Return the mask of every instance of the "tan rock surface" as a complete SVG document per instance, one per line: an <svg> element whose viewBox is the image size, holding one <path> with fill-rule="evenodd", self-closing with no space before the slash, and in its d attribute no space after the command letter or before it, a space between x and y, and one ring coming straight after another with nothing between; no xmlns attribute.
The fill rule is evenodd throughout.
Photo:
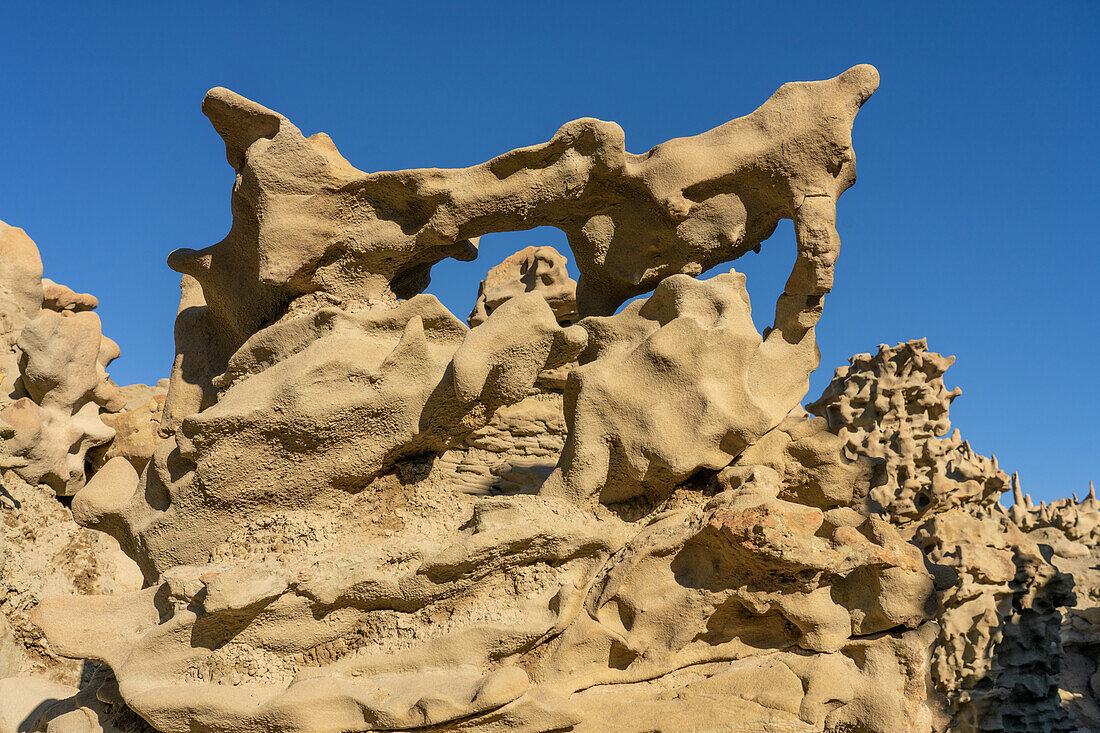
<svg viewBox="0 0 1100 733"><path fill-rule="evenodd" d="M961 389L946 390L942 376L955 359L928 351L925 339L898 344L892 348L881 344L877 355L861 354L851 357L849 366L837 368L834 378L820 398L806 409L827 419L830 426L846 440L852 453L883 461L886 481L871 496L895 521L911 521L954 507L991 507L1009 484L1009 477L997 467L996 457L989 459L974 452L957 431L950 432L949 404L961 394Z"/></svg>
<svg viewBox="0 0 1100 733"><path fill-rule="evenodd" d="M45 488L31 486L7 470L2 477L3 491L0 495L0 513L3 555L0 571L0 636L6 662L0 673L2 677L32 675L70 686L78 685L82 678L82 663L60 657L50 646L31 618L39 602L46 597L74 594L104 594L140 588L141 579L136 567L120 550L117 542L105 535L82 528L73 521L71 513Z"/></svg>
<svg viewBox="0 0 1100 733"><path fill-rule="evenodd" d="M166 385L114 387L104 369L118 349L101 334L92 299L42 279L37 253L17 229L0 231L11 265L0 268L0 309L14 367L0 452L31 484L11 474L0 649L0 693L31 699L23 722L45 733L321 731L793 731L851 733L1090 730L1097 727L1100 503L1094 497L1036 506L1006 474L951 430L945 359L919 340L854 356L807 412L800 405L819 359L815 332L838 252L835 202L855 178L850 126L879 79L866 65L828 81L785 84L756 113L633 156L618 125L587 118L566 124L548 141L466 169L361 173L321 133L307 138L284 117L224 89L211 90L203 105L236 172L231 232L215 246L170 257L182 275L174 367ZM480 234L545 225L565 230L581 276L574 284L561 253L529 246L488 271L467 327L424 290L432 264L446 257L473 257ZM757 330L742 273L693 277L758 247L783 217L794 221L799 253L769 328ZM69 684L65 698L41 705L44 678ZM38 480L71 497L71 514ZM997 498L1011 486L1017 503L1005 510ZM109 534L141 569L121 563Z"/></svg>
<svg viewBox="0 0 1100 733"><path fill-rule="evenodd" d="M34 677L0 679L0 733L24 733L32 728L28 727L40 719L54 703L70 698L78 692L78 688Z"/></svg>
<svg viewBox="0 0 1100 733"><path fill-rule="evenodd" d="M102 335L100 320L94 312L66 314L44 309L22 329L16 344L21 353L20 380L26 395L0 412L0 435L6 439L0 467L13 468L27 481L47 484L60 495L72 495L85 483L85 464L88 450L112 440L115 432L100 419L100 409L119 410L124 404L121 392L109 379L105 367L120 354L117 345Z"/></svg>
<svg viewBox="0 0 1100 733"><path fill-rule="evenodd" d="M734 468L711 488L687 486L633 520L538 496L477 497L455 491L444 466L402 480L400 472L381 477L331 508L287 509L258 505L249 522L213 549L206 564L170 568L149 589L116 599L59 601L37 616L63 652L103 660L116 672L125 701L160 730L250 730L264 721L286 731L366 726L379 730L407 729L460 720L475 728L536 730L574 724L582 730L632 730L626 706L680 700L652 710L656 720L691 720L681 701L728 696L746 731L766 720L794 729L933 730L938 716L924 698L932 581L919 551L881 520L780 499L780 473L764 465ZM801 462L779 441L769 464L783 467L788 495L796 497ZM863 700L887 678L897 689L868 709ZM757 670L763 667L785 682L778 690L760 689ZM622 709L620 728L605 727L617 705Z"/></svg>
<svg viewBox="0 0 1100 733"><path fill-rule="evenodd" d="M1042 555L1066 578L1072 578L1072 597L1064 602L1059 637L1054 643L1061 643L1060 665L1049 672L1055 677L1061 707L1072 715L1080 730L1100 729L1100 659L1095 652L1100 639L1100 504L1091 485L1087 496L1081 501L1076 497L1035 505L1022 490L1017 479L1013 483L1014 502L1008 511L1009 516L1038 546Z"/></svg>
<svg viewBox="0 0 1100 733"><path fill-rule="evenodd" d="M207 249L174 251L168 264L200 283L203 295L184 296L194 310L178 326L197 337L177 335L178 360L189 364L189 378L201 391L252 334L296 308L351 301L386 302L420 293L428 284L431 265L445 258L473 259L479 235L551 225L566 232L581 274L577 295L579 314L610 315L624 300L652 289L662 278L675 273L696 274L758 248L782 218L794 219L799 254L786 289L793 305L780 309L800 311L829 291L840 242L835 229L835 201L856 179L850 131L857 111L879 84L877 70L862 64L829 81L787 83L756 111L701 135L669 141L640 156L626 153L624 132L617 124L586 118L565 124L547 143L521 148L470 168L364 173L351 166L323 132L307 138L283 116L221 87L208 92L202 109L225 142L227 158L238 174L231 198L234 221L227 238Z"/></svg>
<svg viewBox="0 0 1100 733"><path fill-rule="evenodd" d="M805 328L797 313L763 339L752 322L744 275L733 272L702 281L678 274L663 280L650 298L633 302L615 316L585 318L578 326L588 332L587 347L579 357L580 365L571 372L565 389L566 421L570 429L558 470L551 476L542 491L580 501L598 498L605 503L619 502L676 485L701 468L720 469L781 422L804 395L819 358L813 327Z"/></svg>
<svg viewBox="0 0 1100 733"><path fill-rule="evenodd" d="M867 463L844 456L845 443L797 408L818 359L814 331L836 256L835 200L852 182L851 119L878 82L871 67L857 67L834 80L786 85L754 114L695 138L674 140L642 156L628 155L618 126L589 119L568 124L550 141L465 170L364 174L352 169L323 135L306 139L284 118L221 89L204 104L238 173L231 235L213 248L172 255L184 276L174 365L156 449L143 471L122 452L109 459L72 501L78 521L116 536L143 570L146 588L110 596L61 598L39 606L35 618L61 653L102 663L112 674L87 688L163 731L357 730L635 730L699 728L894 732L944 730L942 704L928 685L935 584L922 553L891 525L867 511L872 475ZM476 235L544 224L565 229L580 267L578 315L598 314L574 324L562 258L544 250L522 252L486 277L476 327L469 330L429 295L418 295L435 260L471 254ZM764 336L752 321L743 275L731 273L698 282L689 276L755 248L781 218L794 218L801 254ZM539 376L576 361L562 389ZM653 295L609 316L624 299L655 287Z"/></svg>
<svg viewBox="0 0 1100 733"><path fill-rule="evenodd" d="M101 418L102 411L117 412L123 408L125 400L105 369L120 353L118 345L102 334L99 317L91 311L99 302L92 296L78 293L42 277L41 257L35 244L22 230L0 223L0 423L0 469L10 468L32 484L45 483L60 495L72 495L85 483L88 452L111 441L115 433Z"/></svg>
<svg viewBox="0 0 1100 733"><path fill-rule="evenodd" d="M1100 600L1099 578L1090 567L1100 516L1095 498L1036 507L1021 491L1017 477L1011 479L990 459L975 453L950 424L949 406L962 390L946 390L942 376L955 359L929 351L923 339L852 357L849 366L840 368L820 399L807 408L824 417L852 455L875 463L879 485L870 491L871 504L925 552L942 590L937 620L940 629L930 668L938 690L950 701L953 731L1080 731L1095 729L1098 720L1097 693L1090 682L1097 669L1092 645L1100 632L1100 616L1089 610ZM1006 511L996 500L1011 485L1016 503Z"/></svg>
<svg viewBox="0 0 1100 733"><path fill-rule="evenodd" d="M125 404L119 412L101 414L100 419L115 432L111 442L94 451L89 457L92 466L97 472L111 459L117 456L125 457L139 473L145 468L162 439L160 432L168 386L167 379L153 386L141 384L128 385L120 388Z"/></svg>
<svg viewBox="0 0 1100 733"><path fill-rule="evenodd" d="M253 336L237 353L216 383L222 391L217 404L184 420L178 433L158 448L147 471L127 487L114 484L125 474L116 471L96 477L73 503L78 516L96 516L96 526L111 527L123 545L136 554L150 578L175 564L199 561L245 519L238 507L257 503L290 509L325 504L362 489L399 459L426 453L440 453L489 421L496 407L521 400L531 392L539 370L574 359L584 332L561 329L543 298L530 294L510 300L476 331L470 331L431 296L421 295L392 308L347 310L332 307L286 319Z"/></svg>
<svg viewBox="0 0 1100 733"><path fill-rule="evenodd" d="M537 247L531 246L512 254L499 264L491 268L480 285L475 307L467 319L468 324L473 327L485 321L490 313L506 301L525 292L536 292L548 301L560 325L570 325L578 319L576 301L576 282L568 275L566 258L552 247L546 246Z"/></svg>
<svg viewBox="0 0 1100 733"><path fill-rule="evenodd" d="M16 341L27 322L37 316L42 307L42 264L39 252L34 243L23 230L0 222L0 409L26 395L18 381L20 352L16 346Z"/></svg>
<svg viewBox="0 0 1100 733"><path fill-rule="evenodd" d="M78 312L90 310L95 310L98 306L98 299L90 294L77 293L66 286L44 277L42 281L43 297L42 307L59 312Z"/></svg>
<svg viewBox="0 0 1100 733"><path fill-rule="evenodd" d="M94 665L57 656L31 618L41 598L62 594L107 594L140 588L141 573L111 537L79 527L55 494L71 494L83 486L92 448L105 447L115 434L103 420L106 410L124 409L123 393L109 380L105 368L118 354L117 344L102 335L98 316L91 311L98 301L43 278L38 248L23 231L0 223L0 532L0 731L28 731L36 719L54 731L96 732L100 727L71 727L88 717L69 699L79 685L91 682Z"/></svg>

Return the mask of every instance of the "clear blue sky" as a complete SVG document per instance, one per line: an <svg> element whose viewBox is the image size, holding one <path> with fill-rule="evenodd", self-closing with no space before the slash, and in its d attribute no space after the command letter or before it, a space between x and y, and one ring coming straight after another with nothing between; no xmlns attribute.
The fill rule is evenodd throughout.
<svg viewBox="0 0 1100 733"><path fill-rule="evenodd" d="M840 201L841 260L819 333L823 361L809 395L814 398L850 354L925 335L933 349L959 357L947 380L965 391L952 410L954 423L979 452L995 454L1038 500L1086 490L1088 478L1100 479L1098 409L1098 223L1100 3L717 3L643 2L294 4L274 2L144 4L6 3L0 11L0 162L0 219L25 228L41 248L47 276L98 296L105 330L123 349L111 370L117 382L156 381L170 370L178 278L164 263L171 249L213 244L227 233L232 176L221 142L199 110L202 96L212 86L225 85L286 115L307 134L325 130L351 162L363 170L470 165L510 149L546 140L562 122L590 115L622 124L630 151L641 152L671 137L694 134L751 111L783 82L831 77L858 62L873 62L881 72L882 86L856 119L859 182ZM484 238L478 261L437 265L430 291L463 318L472 304L478 281L489 267L523 245L550 243L568 252L560 232L543 230ZM788 225L736 267L748 273L760 325L770 321L774 299L794 258Z"/></svg>

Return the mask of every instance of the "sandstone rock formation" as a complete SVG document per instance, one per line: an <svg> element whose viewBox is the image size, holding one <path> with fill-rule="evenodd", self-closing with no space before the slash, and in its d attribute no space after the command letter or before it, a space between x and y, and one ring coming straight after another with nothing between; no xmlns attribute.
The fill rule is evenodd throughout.
<svg viewBox="0 0 1100 733"><path fill-rule="evenodd" d="M16 344L22 353L20 368L21 386L27 395L6 408L0 415L0 430L8 433L6 447L13 457L3 465L14 469L30 483L45 483L61 495L72 495L84 484L87 451L111 440L113 432L100 418L101 409L117 412L124 404L117 387L107 377L105 366L120 354L117 345L102 336L99 318L93 311L64 315L45 309L24 327Z"/></svg>
<svg viewBox="0 0 1100 733"><path fill-rule="evenodd" d="M833 222L836 197L853 181L850 127L856 111L878 82L873 69L860 66L831 81L787 85L756 113L699 137L673 141L643 156L626 155L618 127L588 119L565 126L551 142L463 170L358 174L321 135L307 140L281 116L219 89L204 104L238 173L230 237L203 252L176 252L170 262L185 273L173 372L160 430L166 437L141 473L121 454L110 459L72 501L77 521L114 535L144 570L146 589L113 596L63 599L40 606L36 616L59 651L105 664L124 705L161 730L401 729L450 724L480 728L633 727L639 703L671 722L692 719L694 702L722 694L736 701L723 719L745 726L932 730L940 725L937 703L924 694L934 583L920 553L884 521L865 515L869 471L841 457L839 442L806 416L791 418L818 359L814 331L838 246ZM560 258L544 250L522 254L488 277L471 331L421 290L433 261L470 254L477 234L544 224L566 229L581 271L577 311L609 314L623 299L656 286L654 294L615 316L576 319ZM686 277L756 247L782 217L795 218L800 257L765 337L753 325L743 276L733 272L700 282ZM529 413L528 424L566 428L527 454L543 464L510 466L489 489L473 490L454 475L484 456L487 435L511 436ZM757 457L716 474L783 423ZM540 383L540 374L577 361L563 386ZM670 413L701 410L702 421L655 425ZM763 692L752 680L768 674L782 694ZM868 695L885 677L895 681L895 693ZM650 399L663 380L674 386L661 402Z"/></svg>
<svg viewBox="0 0 1100 733"><path fill-rule="evenodd" d="M0 406L0 410L26 394L18 382L20 353L16 345L17 338L28 322L39 314L43 304L42 263L38 249L23 230L0 222L0 340Z"/></svg>
<svg viewBox="0 0 1100 733"><path fill-rule="evenodd" d="M58 595L83 594L105 594L139 589L141 578L136 567L120 550L116 541L106 535L79 527L73 520L70 512L49 493L28 484L8 470L2 477L3 491L0 495L0 551L0 660L0 678L31 675L74 687L82 681L82 663L61 657L52 649L31 617L41 599Z"/></svg>
<svg viewBox="0 0 1100 733"><path fill-rule="evenodd" d="M537 292L549 303L560 325L571 325L577 321L576 289L577 283L568 275L566 258L551 246L536 247L532 246L517 252L489 270L479 287L477 302L467 321L471 328L484 322L492 311L508 300L526 292Z"/></svg>
<svg viewBox="0 0 1100 733"><path fill-rule="evenodd" d="M860 354L850 358L850 365L839 369L819 400L807 406L809 411L824 417L847 441L850 453L883 460L886 480L872 495L885 512L898 521L913 521L953 507L991 507L1008 487L1009 477L998 469L996 460L976 454L956 430L950 434L949 406L962 390L947 391L942 376L955 359L927 351L925 339L881 347L876 355Z"/></svg>
<svg viewBox="0 0 1100 733"><path fill-rule="evenodd" d="M1008 515L1039 547L1042 554L1062 575L1058 582L1065 584L1065 578L1072 578L1071 596L1064 599L1059 634L1055 642L1061 646L1060 664L1052 666L1050 670L1061 707L1068 712L1079 730L1100 729L1100 660L1096 652L1100 638L1100 504L1091 485L1086 497L1079 501L1076 495L1048 504L1035 505L1015 481L1013 502Z"/></svg>
<svg viewBox="0 0 1100 733"><path fill-rule="evenodd" d="M673 487L702 468L720 469L784 419L808 390L810 373L816 368L819 358L813 326L803 327L810 314L791 314L763 339L752 322L744 276L732 271L703 282L680 274L664 279L650 298L633 302L616 316L586 318L578 324L588 333L587 345L565 387L565 415L569 433L559 467L543 488L544 493L582 501L594 496L604 503L615 503Z"/></svg>
<svg viewBox="0 0 1100 733"><path fill-rule="evenodd" d="M135 590L141 586L141 573L110 536L80 527L54 495L69 496L82 487L96 450L109 449L116 434L107 421L128 418L126 398L147 389L141 384L120 389L109 380L104 367L119 354L117 344L102 335L94 298L43 278L38 248L22 230L0 223L0 576L0 730L25 730L25 718L54 698L71 698L81 684L90 685L95 673L94 665L61 657L53 650L32 618L40 599L61 594L105 594Z"/></svg>
<svg viewBox="0 0 1100 733"><path fill-rule="evenodd" d="M855 113L877 85L877 72L861 65L829 81L786 84L756 112L701 135L669 141L642 155L628 154L619 126L589 118L566 124L551 140L466 169L362 173L345 161L323 133L307 138L284 117L224 89L211 90L203 105L236 172L231 232L211 248L173 252L169 263L182 274L175 358L167 385L116 388L102 369L117 351L101 336L92 298L43 281L34 245L9 233L10 265L0 265L0 294L15 372L8 410L87 412L75 445L81 469L56 460L53 433L11 417L1 453L29 479L17 489L66 536L117 541L142 577L43 587L0 628L1 703L19 698L17 726L47 733L313 731L808 731L838 733L1084 730L1097 726L1098 508L1095 497L1036 507L1013 480L950 430L946 359L917 341L854 357L807 412L800 406L819 358L815 332L838 252L835 202L855 178L850 134ZM565 230L581 277L573 283L561 253L531 246L489 270L466 326L424 290L432 264L446 257L473 257L480 234L545 225ZM758 247L783 217L794 221L799 253L769 328L755 326L743 273L693 277ZM46 659L87 660L83 675L28 669L33 634ZM68 512L39 481L73 496ZM1010 486L1020 496L1009 510L997 501ZM93 565L87 553L65 570Z"/></svg>
<svg viewBox="0 0 1100 733"><path fill-rule="evenodd" d="M941 631L931 667L937 688L951 701L954 731L1094 731L1100 724L1100 679L1094 648L1100 617L1093 610L1100 598L1094 559L1100 504L1093 497L1037 507L1021 491L1017 477L1009 479L992 460L976 454L955 430L950 436L949 405L962 391L945 389L943 374L954 360L929 351L923 339L852 357L849 366L840 368L820 399L807 408L826 418L851 455L877 461L878 486L870 492L876 508L922 549L944 579L938 621ZM996 500L1011 485L1015 504L1007 510Z"/></svg>
<svg viewBox="0 0 1100 733"><path fill-rule="evenodd" d="M85 481L85 461L88 450L109 441L114 434L100 419L101 410L120 410L123 402L117 387L108 378L105 367L120 354L117 344L102 335L99 317L86 308L94 300L41 278L42 266L37 248L22 230L0 223L0 259L6 263L0 274L0 325L5 331L6 352L0 364L5 398L0 405L0 437L5 439L0 451L0 468L12 468L29 483L45 483L61 495L72 495Z"/></svg>
<svg viewBox="0 0 1100 733"><path fill-rule="evenodd" d="M185 295L187 316L177 322L177 348L194 384L204 385L224 370L230 357L254 332L296 310L349 302L387 302L416 295L428 285L431 265L446 257L473 259L479 235L551 225L566 232L581 274L576 297L580 314L608 315L630 296L646 292L671 273L696 274L757 248L783 217L795 220L799 256L787 286L788 311L800 311L829 291L839 243L835 228L835 201L856 179L850 133L856 112L878 85L878 72L863 64L831 80L786 84L754 113L697 136L669 141L640 156L626 153L624 131L616 124L587 118L567 123L546 143L516 150L470 168L364 173L351 166L322 132L307 138L283 116L223 88L209 91L202 109L225 142L228 161L238 173L232 194L233 226L224 240L203 250L177 250L168 264L201 284L202 294ZM197 411L209 405L209 392L201 399L169 412Z"/></svg>
<svg viewBox="0 0 1100 733"><path fill-rule="evenodd" d="M42 307L59 312L77 312L95 310L98 306L98 299L90 294L77 293L66 286L55 282L47 278L42 278L43 300Z"/></svg>
<svg viewBox="0 0 1100 733"><path fill-rule="evenodd" d="M105 368L121 354L117 343L103 335L99 317L93 312L99 300L42 277L42 263L36 244L20 229L0 223L0 405L0 468L9 468L30 484L45 484L62 496L74 495L85 483L88 470L102 464L96 455L123 453L131 456L138 468L147 460L157 431L128 411L151 412L155 407L143 404L154 396L145 385L128 386L129 395L112 382ZM125 428L125 436L113 449L106 446L116 438L115 421ZM145 399L134 405L134 395L149 392Z"/></svg>
<svg viewBox="0 0 1100 733"><path fill-rule="evenodd" d="M107 535L80 527L48 487L29 485L11 470L0 474L0 664L0 732L27 731L36 719L50 722L51 730L102 730L103 726L66 728L72 721L93 720L100 714L108 732L144 730L132 714L120 707L109 713L94 696L108 670L86 661L63 658L49 643L33 617L39 602L46 597L76 594L110 594L134 591L141 587L141 574L134 562L123 554L116 541ZM111 720L125 727L115 728Z"/></svg>
<svg viewBox="0 0 1100 733"><path fill-rule="evenodd" d="M116 413L103 413L100 419L114 431L114 436L108 444L93 450L89 456L92 468L97 471L114 456L122 456L131 463L136 471L140 473L148 463L161 440L160 429L168 385L168 379L162 379L155 385L134 384L121 387L120 391L125 401L123 409Z"/></svg>
<svg viewBox="0 0 1100 733"><path fill-rule="evenodd" d="M674 488L701 466L720 468L786 417L801 396L816 359L812 327L789 332L773 351L752 326L742 275L728 274L704 282L676 276L622 314L562 328L542 294L530 291L506 300L469 332L426 294L392 306L329 306L283 319L252 336L214 381L219 401L183 421L139 478L129 463L116 457L73 500L77 520L115 535L144 569L148 589L123 596L64 599L40 609L38 618L59 650L108 665L126 705L160 730L252 730L264 721L284 730L359 727L400 730L470 719L480 728L601 727L610 713L628 730L633 705L676 698L653 714L690 719L689 700L723 694L742 700L725 719L752 724L933 730L939 714L923 694L935 592L921 554L886 523L858 511L866 504L870 471L842 457L842 443L807 417L790 418L751 464L737 465L706 486ZM695 334L704 359L674 374L689 399L701 399L691 385L710 369L740 364L744 375L712 427L670 437L702 445L686 457L664 460L683 474L663 474L672 492L621 490L570 491L512 483L495 497L454 479L460 464L429 457L463 452L470 466L500 406L528 406L544 425L565 423L572 440L585 416L585 369L613 369L636 388L619 399L636 412L667 332ZM560 403L535 386L540 370L575 359L587 347ZM584 462L557 443L543 457L559 459L559 475L584 475ZM900 690L869 709L861 696L887 674ZM784 686L783 696L762 697L752 682L762 667ZM647 440L638 423L618 423L614 435ZM768 359L783 359L788 384L763 377L777 369ZM702 686L677 671L708 669ZM642 686L606 699L606 686Z"/></svg>

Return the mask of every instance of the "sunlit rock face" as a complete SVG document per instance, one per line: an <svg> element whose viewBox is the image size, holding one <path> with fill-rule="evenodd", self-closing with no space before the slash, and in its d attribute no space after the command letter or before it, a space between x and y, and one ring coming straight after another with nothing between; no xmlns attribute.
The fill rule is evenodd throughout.
<svg viewBox="0 0 1100 733"><path fill-rule="evenodd" d="M65 700L84 688L98 687L104 676L92 664L60 655L49 643L33 617L40 600L65 594L106 595L133 591L141 587L141 573L110 536L78 526L64 502L82 488L94 469L92 455L111 444L116 434L106 421L131 415L126 395L146 387L137 384L121 389L111 382L104 368L119 354L117 345L102 334L94 296L79 293L44 277L38 247L23 230L0 222L0 730L29 730L27 717L46 700ZM150 425L143 432L155 434Z"/></svg>
<svg viewBox="0 0 1100 733"><path fill-rule="evenodd" d="M878 84L874 69L857 66L834 80L786 85L753 115L638 156L627 154L619 127L592 119L566 124L551 140L468 169L366 174L352 168L323 134L307 139L283 117L223 89L210 92L204 105L238 174L231 235L209 249L174 253L170 264L185 273L174 364L156 447L143 468L124 453L108 456L72 501L77 521L115 536L144 572L146 589L116 596L57 599L35 615L59 653L98 661L110 670L110 699L160 730L403 730L444 725L476 729L629 729L640 705L669 727L689 725L716 695L728 700L717 723L807 729L936 730L943 716L925 684L936 589L920 551L867 509L872 471L798 406L818 359L814 332L837 253L835 200L855 180L849 132L856 112ZM488 274L468 329L422 289L432 262L475 254L477 235L546 224L565 230L582 276L574 287L560 255L547 248L524 250ZM794 218L800 257L764 335L754 325L743 274L732 272L703 281L690 276L756 248L781 218ZM655 288L655 293L611 315L625 299Z"/></svg>
<svg viewBox="0 0 1100 733"><path fill-rule="evenodd" d="M870 492L871 505L925 553L942 588L938 613L939 639L933 649L931 672L937 688L948 699L955 731L1026 730L1074 731L1095 729L1100 723L1100 685L1093 645L1099 632L1100 577L1095 573L1100 506L1092 492L1081 502L1076 497L1038 506L1021 489L1018 477L1008 478L993 459L977 454L950 424L949 406L962 392L945 388L942 376L955 359L929 351L924 339L880 347L877 354L854 355L809 410L825 418L830 428L845 444L845 454L873 463L877 484ZM1014 503L1006 510L996 499L1011 487Z"/></svg>
<svg viewBox="0 0 1100 733"><path fill-rule="evenodd" d="M506 258L499 264L491 268L480 284L474 308L466 321L472 327L484 322L494 310L508 300L526 292L536 292L544 298L551 307L559 323L567 325L577 321L576 291L577 283L570 277L567 267L567 259L551 246L530 246Z"/></svg>
<svg viewBox="0 0 1100 733"><path fill-rule="evenodd" d="M835 226L838 197L855 181L852 121L879 81L873 67L857 66L831 80L785 84L755 112L707 132L632 155L617 124L586 118L565 124L549 140L465 169L364 173L347 162L324 133L306 137L286 117L224 89L211 90L203 104L236 174L231 232L217 245L172 253L169 265L182 273L175 360L166 386L117 388L104 370L118 350L101 335L93 298L43 280L38 256L13 232L0 242L14 254L0 265L0 296L14 378L5 403L2 454L38 496L71 495L71 521L129 557L128 576L57 591L19 616L43 631L52 658L90 662L65 696L22 667L0 682L0 700L44 698L24 727L44 731L152 730L174 733L277 731L799 731L872 733L1073 729L1096 721L1095 620L1091 564L1100 519L1095 498L1036 508L1025 496L1007 511L996 500L1014 482L950 430L944 358L917 341L854 357L807 412L801 405L819 360L816 331L841 244ZM431 266L445 257L474 258L479 235L545 225L565 231L580 277L570 279L565 256L549 247L528 247L488 270L466 324L426 292ZM768 327L757 328L742 272L701 273L759 247L783 218L793 220L798 255ZM64 441L44 415L66 413Z"/></svg>
<svg viewBox="0 0 1100 733"><path fill-rule="evenodd" d="M37 246L22 230L0 222L0 359L0 461L0 468L13 469L25 481L45 484L61 495L72 495L86 482L85 463L88 450L108 442L115 434L100 418L101 410L118 411L123 405L117 388L107 377L105 367L120 354L116 344L102 335L99 317L90 310L96 300L42 278L42 265Z"/></svg>
<svg viewBox="0 0 1100 733"><path fill-rule="evenodd" d="M952 433L949 415L950 404L963 392L958 388L948 391L942 377L955 358L928 351L924 339L901 343L893 347L880 345L877 355L861 354L851 357L849 366L837 369L834 378L817 401L807 406L808 411L826 418L831 428L846 438L848 451L882 461L885 482L873 492L872 498L897 521L913 521L954 507L991 508L1009 485L1009 477L998 468L997 461L976 453L955 429Z"/></svg>
<svg viewBox="0 0 1100 733"><path fill-rule="evenodd" d="M248 337L293 310L347 302L389 303L421 292L428 285L431 265L445 258L473 259L479 235L553 225L566 233L580 273L576 294L579 315L609 315L628 298L647 292L672 273L695 275L758 248L783 218L794 220L799 254L786 291L794 300L783 312L803 311L806 300L828 293L840 244L834 227L836 199L856 180L851 130L857 111L879 85L875 68L862 64L831 80L785 84L755 112L702 134L669 141L640 156L626 152L624 131L614 123L586 118L564 124L549 141L515 150L471 168L366 173L353 167L322 132L307 138L283 116L221 87L208 92L202 109L225 142L228 161L238 173L231 197L234 224L224 240L203 249L174 251L168 264L201 285L201 296L192 292L177 324L177 346L194 383L214 378ZM205 407L212 397L205 393L190 409Z"/></svg>
<svg viewBox="0 0 1100 733"><path fill-rule="evenodd" d="M103 335L99 316L93 312L99 300L42 277L42 261L37 247L23 230L0 222L0 441L0 469L10 469L26 483L46 485L60 496L73 496L101 464L103 452L124 455L140 467L159 438L151 420L142 421L132 412L140 407L150 414L160 406L143 404L165 390L143 385L116 386L105 368L121 354L117 343ZM116 439L115 420L124 427L125 437L112 448L107 448Z"/></svg>

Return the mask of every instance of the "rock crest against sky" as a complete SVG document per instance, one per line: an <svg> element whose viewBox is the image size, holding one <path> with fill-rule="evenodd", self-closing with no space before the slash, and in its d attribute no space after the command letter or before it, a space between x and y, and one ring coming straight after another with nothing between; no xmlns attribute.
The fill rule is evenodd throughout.
<svg viewBox="0 0 1100 733"><path fill-rule="evenodd" d="M839 253L837 199L856 180L851 124L879 81L865 64L826 81L786 83L754 113L699 135L669 141L640 156L627 153L621 127L590 118L564 124L551 139L468 168L365 173L352 167L323 133L306 138L285 117L223 88L211 90L203 104L235 171L230 234L205 250L176 250L168 261L182 276L174 363L167 384L115 386L105 369L119 349L101 333L93 299L43 279L37 248L20 230L4 229L0 287L4 334L0 455L9 499L4 576L13 590L0 627L0 709L24 711L0 731L220 733L368 730L536 731L785 730L877 733L1000 730L1071 730L1096 724L1095 608L1093 567L1098 520L1095 497L1036 508L1025 496L1009 511L995 501L1014 481L950 430L944 359L919 340L855 357L807 412L801 407L819 359L817 332ZM574 284L554 248L532 245L489 271L467 326L425 290L435 262L476 256L479 235L545 226L564 230L581 274ZM764 330L755 324L743 273L697 275L760 247L782 218L793 220L797 259ZM58 543L84 549L61 555L39 588L25 569ZM48 538L28 530L37 512L51 524Z"/></svg>

